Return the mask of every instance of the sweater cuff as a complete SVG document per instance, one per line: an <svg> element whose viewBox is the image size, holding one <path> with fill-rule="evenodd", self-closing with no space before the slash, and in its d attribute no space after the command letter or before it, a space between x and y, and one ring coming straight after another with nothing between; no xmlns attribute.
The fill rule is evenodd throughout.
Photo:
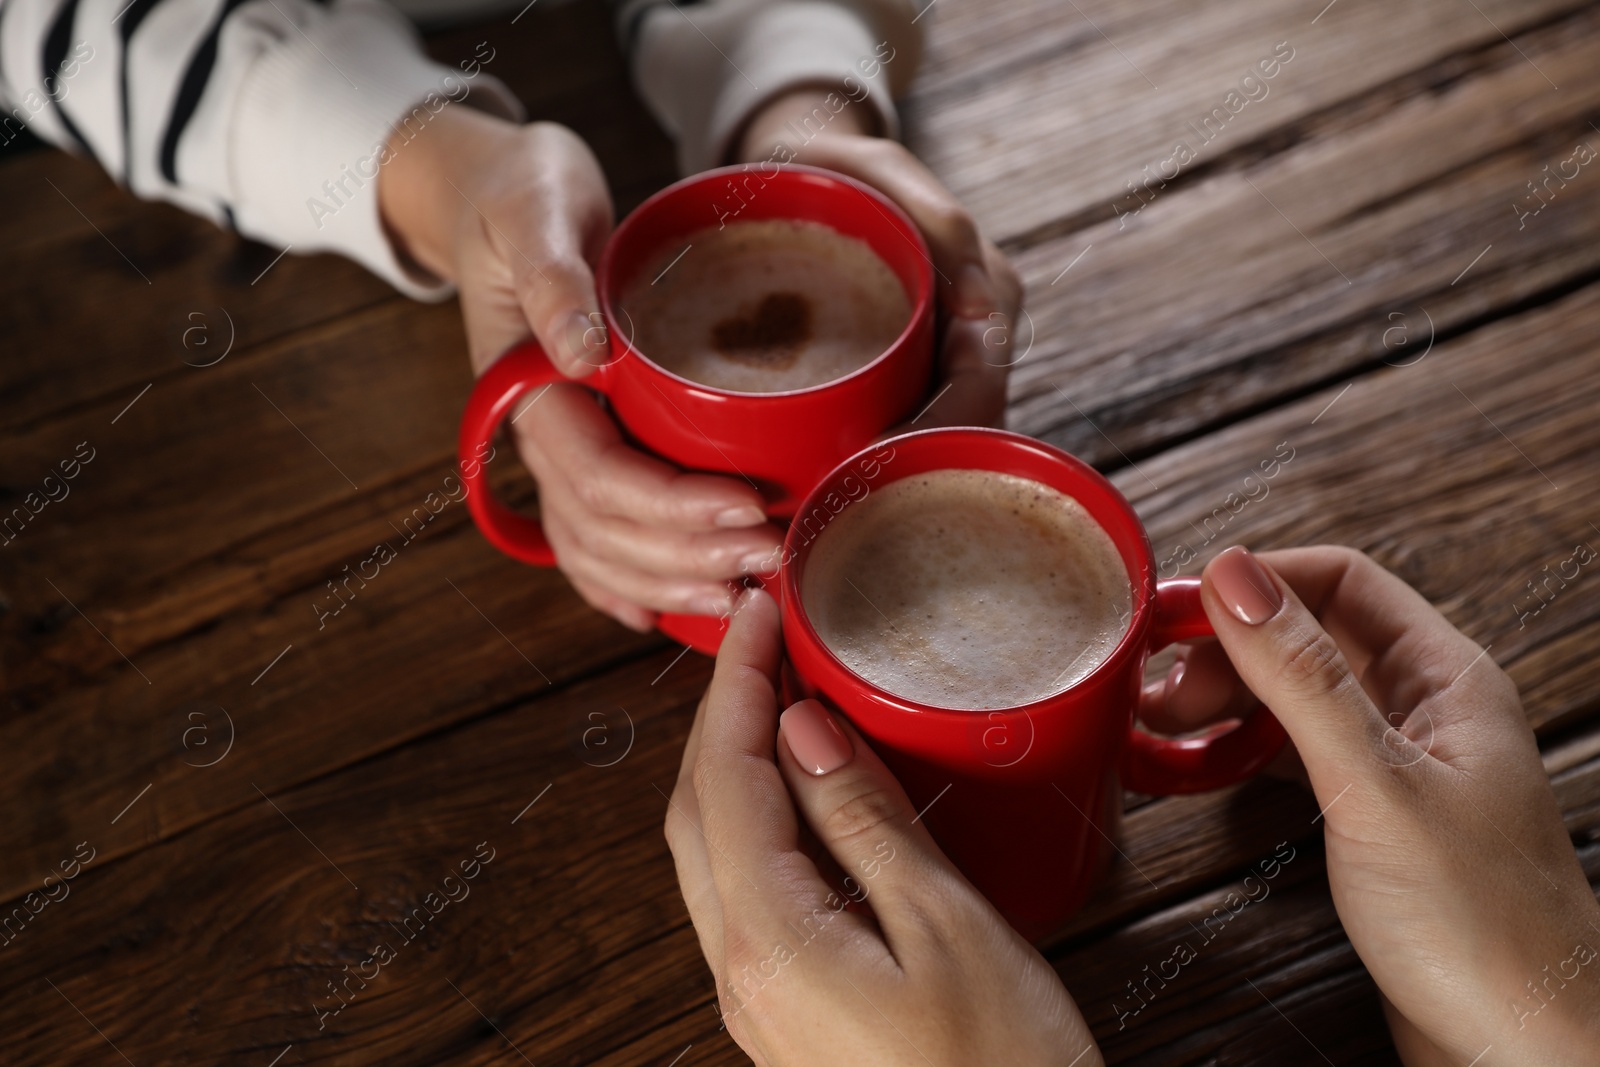
<svg viewBox="0 0 1600 1067"><path fill-rule="evenodd" d="M828 0L787 0L783 3L682 8L675 5L655 8L641 28L634 72L643 96L677 142L679 167L687 174L726 163L734 147L733 141L760 106L788 90L815 84L835 89L846 106L872 108L887 136L898 135L898 119L891 92L891 68L896 61L914 67L918 58L877 35L868 20L848 6Z"/></svg>
<svg viewBox="0 0 1600 1067"><path fill-rule="evenodd" d="M300 252L333 251L354 259L411 298L440 301L451 294L452 286L402 261L382 226L376 193L379 169L447 107L469 105L520 122L525 115L521 104L502 83L482 70L494 53L483 51L450 68L423 55L414 28L385 4L356 2L337 5L323 18L308 21L274 48L258 56L241 86L228 154L234 198L234 223L240 233ZM401 134L392 151L387 142L396 130Z"/></svg>

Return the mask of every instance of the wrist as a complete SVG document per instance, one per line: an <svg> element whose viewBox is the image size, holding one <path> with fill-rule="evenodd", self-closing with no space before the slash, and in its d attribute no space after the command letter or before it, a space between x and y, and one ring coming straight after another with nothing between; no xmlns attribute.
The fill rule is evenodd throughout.
<svg viewBox="0 0 1600 1067"><path fill-rule="evenodd" d="M753 162L771 159L785 147L788 159L796 158L806 144L819 137L846 136L878 136L882 134L880 117L871 105L847 94L842 87L819 85L800 87L782 92L768 100L751 117L734 141L733 162Z"/></svg>
<svg viewBox="0 0 1600 1067"><path fill-rule="evenodd" d="M1506 1067L1556 1067L1591 1063L1590 1050L1600 1048L1600 937L1578 935L1575 943L1542 965L1526 960L1484 969L1495 977L1470 981L1460 989L1462 1010L1449 1016L1446 1026L1436 1018L1430 1028L1413 1022L1386 996L1382 1000L1392 1036L1405 1067L1466 1067L1481 1058L1485 1045L1494 1048L1493 1061ZM1478 1026L1464 1027L1461 1015L1478 1020Z"/></svg>
<svg viewBox="0 0 1600 1067"><path fill-rule="evenodd" d="M445 280L456 281L455 251L458 233L472 207L474 178L486 170L522 129L520 125L471 108L453 105L440 112L418 133L398 126L389 136L377 186L380 218L403 263Z"/></svg>

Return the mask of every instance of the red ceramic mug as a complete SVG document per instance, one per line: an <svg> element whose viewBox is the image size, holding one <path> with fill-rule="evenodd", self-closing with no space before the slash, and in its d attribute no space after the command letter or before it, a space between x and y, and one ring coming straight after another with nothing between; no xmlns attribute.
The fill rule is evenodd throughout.
<svg viewBox="0 0 1600 1067"><path fill-rule="evenodd" d="M917 227L895 204L865 185L832 172L797 164L772 169L735 167L705 172L667 187L646 200L619 225L603 250L597 270L597 291L606 334L611 340L609 360L580 383L603 394L627 434L639 446L683 468L746 478L764 494L772 519L787 520L800 500L832 466L913 413L929 391L933 364L934 296L931 259ZM657 365L629 341L633 333L618 301L633 280L698 232L731 217L739 221L777 218L817 222L867 243L903 284L913 312L903 332L879 357L853 373L813 388L775 393L735 393L689 381ZM542 566L554 566L554 555L538 521L512 512L491 495L478 456L521 396L550 383L568 381L531 340L506 352L479 378L469 400L459 435L459 461L470 511L486 538L515 559ZM663 614L658 625L663 632L704 652L715 653L727 621L716 617Z"/></svg>
<svg viewBox="0 0 1600 1067"><path fill-rule="evenodd" d="M1105 867L1121 819L1123 787L1147 794L1192 793L1231 785L1257 772L1281 749L1286 736L1277 720L1261 706L1236 724L1190 739L1164 739L1139 730L1134 721L1147 657L1168 644L1213 633L1201 605L1198 579L1158 580L1150 540L1133 508L1109 481L1078 459L1034 439L1000 430L963 428L920 431L892 438L847 460L819 483L797 511L786 538L781 579L783 632L790 665L785 682L787 696L816 695L845 714L897 776L938 842L955 863L1024 936L1034 940L1058 928L1083 904ZM908 476L950 468L989 470L1032 479L1075 498L1109 534L1127 571L1133 590L1131 619L1122 640L1100 666L1066 691L1032 703L998 711L965 711L925 705L890 694L858 676L828 649L808 620L800 589L809 551L835 515L881 486Z"/></svg>

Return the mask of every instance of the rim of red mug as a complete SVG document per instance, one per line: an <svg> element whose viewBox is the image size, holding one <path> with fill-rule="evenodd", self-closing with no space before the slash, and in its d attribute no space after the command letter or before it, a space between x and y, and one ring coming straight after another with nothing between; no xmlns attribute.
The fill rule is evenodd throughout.
<svg viewBox="0 0 1600 1067"><path fill-rule="evenodd" d="M597 370L616 365L630 352L653 372L680 385L714 395L750 399L787 397L829 390L867 373L906 345L924 315L931 315L935 309L934 269L929 250L918 228L902 208L879 191L848 175L804 163L777 164L782 172L826 181L857 191L881 210L920 256L923 263L917 268L920 285L911 300L911 309L903 329L876 357L850 373L801 389L766 392L742 392L711 386L677 375L653 360L628 337L625 348L603 363L590 365ZM606 241L596 268L597 296L605 323L614 336L621 336L616 310L626 311L617 301L618 294L612 292L617 248L623 244L630 231L643 224L638 220L665 199L689 187L710 183L729 175L746 173L750 165L737 164L704 171L677 181L653 193L626 215Z"/></svg>
<svg viewBox="0 0 1600 1067"><path fill-rule="evenodd" d="M1026 717L1113 672L1141 645L1145 645L1154 622L1156 583L1153 548L1147 530L1129 500L1105 476L1080 459L1052 445L1012 431L986 427L935 427L905 433L873 443L840 463L817 483L801 502L795 514L802 515L818 504L818 499L844 477L859 458L884 447L900 448L907 441L938 436L982 435L1038 452L1109 490L1111 503L1138 530L1137 545L1142 575L1128 574L1134 601L1127 627L1114 649L1088 674L1060 691L1027 703L992 709L964 709L925 704L894 693L860 675L840 659L816 631L804 607L799 587L804 561L826 530L790 555L791 544L799 527L791 525L784 538L785 563L780 580L785 605L793 603L793 614L806 638L832 665L870 690L876 702L901 711L947 719L955 726L969 721L974 714ZM1091 507L1072 492L1050 485L1081 504L1118 549L1118 558L1122 558L1120 544ZM988 470L992 467L947 465L929 469ZM912 475L902 475L879 483L878 488Z"/></svg>

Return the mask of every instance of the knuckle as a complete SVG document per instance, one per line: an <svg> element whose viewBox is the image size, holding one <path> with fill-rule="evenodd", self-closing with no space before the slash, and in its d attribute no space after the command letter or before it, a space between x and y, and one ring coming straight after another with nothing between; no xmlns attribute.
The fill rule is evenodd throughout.
<svg viewBox="0 0 1600 1067"><path fill-rule="evenodd" d="M685 835L689 828L687 817L681 813L678 804L671 804L668 808L663 824L663 834L670 850L675 856L679 851Z"/></svg>
<svg viewBox="0 0 1600 1067"><path fill-rule="evenodd" d="M767 998L759 997L759 984L747 980L742 984L730 978L718 991L719 1010L729 1034L740 1046L749 1050L755 1033L770 1029L773 1019L766 1006ZM728 964L731 973L732 967Z"/></svg>
<svg viewBox="0 0 1600 1067"><path fill-rule="evenodd" d="M691 772L690 781L696 797L703 800L710 792L720 777L719 767L712 761L702 755L696 758Z"/></svg>
<svg viewBox="0 0 1600 1067"><path fill-rule="evenodd" d="M866 156L873 157L885 164L898 164L915 159L913 155L900 141L885 137L883 138L872 138L862 142L853 142Z"/></svg>
<svg viewBox="0 0 1600 1067"><path fill-rule="evenodd" d="M724 929L723 955L727 974L734 975L744 969L756 966L763 954L763 946L754 934L744 925L737 923L731 923Z"/></svg>
<svg viewBox="0 0 1600 1067"><path fill-rule="evenodd" d="M1343 652L1333 637L1319 627L1308 627L1291 634L1288 640L1288 652L1280 669L1280 677L1295 691L1317 693L1333 693L1347 685L1351 679L1350 669Z"/></svg>
<svg viewBox="0 0 1600 1067"><path fill-rule="evenodd" d="M594 472L590 472L591 476L574 479L571 487L578 503L587 510L593 513L607 513L613 503L613 495L608 481L603 477L593 476Z"/></svg>
<svg viewBox="0 0 1600 1067"><path fill-rule="evenodd" d="M617 603L612 597L601 590L586 583L578 590L581 597L590 608L604 615L613 615ZM562 563L564 570L569 567L569 563ZM574 582L575 589L578 582Z"/></svg>
<svg viewBox="0 0 1600 1067"><path fill-rule="evenodd" d="M534 165L533 173L535 177L558 168L571 153L588 151L587 146L575 131L557 122L546 120L530 122L521 128L527 152Z"/></svg>
<svg viewBox="0 0 1600 1067"><path fill-rule="evenodd" d="M1380 565L1363 550L1345 545L1335 545L1326 547L1331 555L1335 558L1347 569L1353 571L1381 570Z"/></svg>
<svg viewBox="0 0 1600 1067"><path fill-rule="evenodd" d="M513 271L515 283L526 300L546 300L548 295L582 293L593 286L593 275L577 250L547 246L528 249L526 255L514 249L509 261Z"/></svg>
<svg viewBox="0 0 1600 1067"><path fill-rule="evenodd" d="M981 907L988 907L970 888L939 871L930 871L921 879L919 892L896 901L897 919L916 932L917 936L939 956L959 956L963 952L960 945L988 942L994 931L982 922Z"/></svg>
<svg viewBox="0 0 1600 1067"><path fill-rule="evenodd" d="M547 536L564 568L569 568L597 588L604 588L608 586L606 570L601 563L599 551L601 536L596 519L591 515L566 513L554 524L546 522ZM607 606L595 602L594 598L585 593L585 599L598 608L605 611ZM549 531L552 526L560 532L551 537Z"/></svg>
<svg viewBox="0 0 1600 1067"><path fill-rule="evenodd" d="M952 241L964 247L976 248L979 244L979 236L976 224L968 212L957 202L947 199L942 199L930 207L930 214L935 226Z"/></svg>
<svg viewBox="0 0 1600 1067"><path fill-rule="evenodd" d="M882 831L896 823L904 814L901 804L882 789L871 785L847 797L828 812L821 827L826 839L831 842L848 842Z"/></svg>

